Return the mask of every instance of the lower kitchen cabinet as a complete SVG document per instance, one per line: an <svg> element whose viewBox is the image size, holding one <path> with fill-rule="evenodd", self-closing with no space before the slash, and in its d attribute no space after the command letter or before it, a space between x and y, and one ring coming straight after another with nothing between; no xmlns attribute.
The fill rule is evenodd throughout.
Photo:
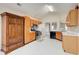
<svg viewBox="0 0 79 59"><path fill-rule="evenodd" d="M56 39L61 41L62 39L62 32L56 32Z"/></svg>
<svg viewBox="0 0 79 59"><path fill-rule="evenodd" d="M34 37L36 37L36 33L32 31L31 33L30 31L30 37L31 41L33 41L37 38Z"/></svg>
<svg viewBox="0 0 79 59"><path fill-rule="evenodd" d="M62 46L65 52L67 52L75 54L79 54L79 37L77 36L70 36L64 35L63 37Z"/></svg>
<svg viewBox="0 0 79 59"><path fill-rule="evenodd" d="M35 32L28 32L25 39L25 44L29 43L35 40Z"/></svg>

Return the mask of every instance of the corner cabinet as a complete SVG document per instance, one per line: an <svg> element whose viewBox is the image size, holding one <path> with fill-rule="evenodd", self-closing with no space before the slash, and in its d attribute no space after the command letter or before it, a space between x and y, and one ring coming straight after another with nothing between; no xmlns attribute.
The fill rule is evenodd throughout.
<svg viewBox="0 0 79 59"><path fill-rule="evenodd" d="M1 14L2 18L2 49L1 49L4 53L5 51L5 55L6 54L24 45L24 17L23 17L9 13L5 12Z"/></svg>
<svg viewBox="0 0 79 59"><path fill-rule="evenodd" d="M72 9L74 10L70 10L70 12L68 14L66 21L68 27L75 26L79 25L78 24L78 9Z"/></svg>

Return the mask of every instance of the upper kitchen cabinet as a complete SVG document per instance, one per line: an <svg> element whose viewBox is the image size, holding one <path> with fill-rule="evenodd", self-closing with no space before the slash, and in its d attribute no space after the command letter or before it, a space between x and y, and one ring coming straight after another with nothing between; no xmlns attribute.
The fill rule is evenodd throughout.
<svg viewBox="0 0 79 59"><path fill-rule="evenodd" d="M79 8L78 10L78 26L79 24Z"/></svg>
<svg viewBox="0 0 79 59"><path fill-rule="evenodd" d="M37 25L42 23L40 20L33 18L31 20L31 27L33 24Z"/></svg>
<svg viewBox="0 0 79 59"><path fill-rule="evenodd" d="M69 11L69 13L67 17L66 22L68 27L74 26L78 26L78 15L79 11L77 10L79 10L78 6L74 9Z"/></svg>

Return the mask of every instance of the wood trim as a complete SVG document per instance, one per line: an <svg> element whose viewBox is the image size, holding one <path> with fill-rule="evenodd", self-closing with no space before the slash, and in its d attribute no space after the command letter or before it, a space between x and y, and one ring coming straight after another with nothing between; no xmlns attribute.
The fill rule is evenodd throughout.
<svg viewBox="0 0 79 59"><path fill-rule="evenodd" d="M5 52L5 55L9 54L11 52L14 51L14 49L13 50L9 50L7 53L5 50L1 49L2 52ZM21 45L20 47L16 48L19 49L20 47L23 47L24 45ZM15 50L16 50L16 49Z"/></svg>
<svg viewBox="0 0 79 59"><path fill-rule="evenodd" d="M23 25L23 44L25 44L25 20L24 18Z"/></svg>
<svg viewBox="0 0 79 59"><path fill-rule="evenodd" d="M26 44L24 45L29 44L34 41L37 41L35 40L37 39L33 40L27 43L24 43Z"/></svg>
<svg viewBox="0 0 79 59"><path fill-rule="evenodd" d="M5 12L1 14L1 16L6 15L12 17L16 17L17 18L18 17L24 19L24 17L13 14L11 13Z"/></svg>

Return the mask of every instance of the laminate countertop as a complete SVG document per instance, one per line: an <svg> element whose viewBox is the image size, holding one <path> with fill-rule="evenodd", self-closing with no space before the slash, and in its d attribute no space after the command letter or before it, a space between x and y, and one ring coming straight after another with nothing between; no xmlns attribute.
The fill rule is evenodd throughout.
<svg viewBox="0 0 79 59"><path fill-rule="evenodd" d="M52 30L49 32L65 32L65 30Z"/></svg>
<svg viewBox="0 0 79 59"><path fill-rule="evenodd" d="M66 31L61 33L64 35L68 35L73 36L79 36L79 31Z"/></svg>

